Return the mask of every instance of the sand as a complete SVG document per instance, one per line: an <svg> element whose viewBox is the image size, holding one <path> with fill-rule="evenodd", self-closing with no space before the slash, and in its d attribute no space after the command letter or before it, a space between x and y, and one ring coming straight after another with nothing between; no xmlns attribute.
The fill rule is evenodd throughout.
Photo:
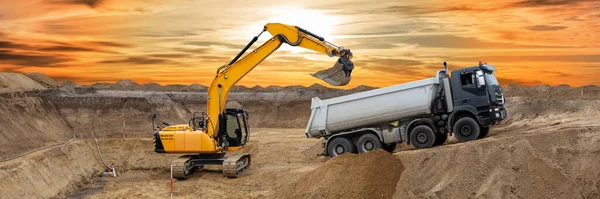
<svg viewBox="0 0 600 199"><path fill-rule="evenodd" d="M316 155L322 152L319 139L306 139L303 128L309 116L310 97L317 96L324 98L346 94L353 91L335 91L315 85L310 88L293 87L241 88L230 96L230 104L244 108L250 112L251 136L249 143L241 152L251 152L253 159L252 167L238 179L223 178L219 167L209 167L184 181L174 181L174 195L178 198L600 198L600 116L600 95L596 86L573 88L567 86L505 87L509 116L502 126L493 128L488 138L460 144L452 138L444 145L429 149L416 150L402 143L393 154L379 151L358 155L345 155L331 159ZM73 137L99 137L105 159L117 166L120 176L116 178L97 177L104 169L93 143L88 141L76 141L70 144L40 151L9 161L0 161L0 198L164 198L168 196L169 164L177 155L159 154L152 152L150 114L159 111L159 120L174 123L186 123L192 112L205 109L206 94L187 91L171 91L112 89L109 83L106 87L48 88L22 74L0 74L0 112L0 158L5 158L37 148L63 142ZM145 86L124 81L119 83L122 87ZM205 89L199 85L195 85L196 89Z"/></svg>

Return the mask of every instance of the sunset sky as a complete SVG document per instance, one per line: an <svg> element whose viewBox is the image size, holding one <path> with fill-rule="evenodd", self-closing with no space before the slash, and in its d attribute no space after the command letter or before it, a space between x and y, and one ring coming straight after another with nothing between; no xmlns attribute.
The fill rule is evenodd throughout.
<svg viewBox="0 0 600 199"><path fill-rule="evenodd" d="M301 2L277 0L259 1L125 0L0 0L0 72L41 72L58 80L69 80L83 84L98 82L114 82L121 79L130 79L140 83L156 82L162 84L210 84L217 68L229 62L269 21L296 25L322 36L329 41L353 50L355 69L352 82L346 87L355 87L362 84L373 86L387 86L433 76L436 70L443 68L442 62L447 61L451 69L476 65L481 60L494 65L501 84L536 85L540 84L582 86L591 84L600 85L600 0L540 0L490 1L470 0L386 1L382 0L350 1L313 0ZM336 59L297 47L283 46L239 83L248 86L325 84L307 74L332 66ZM267 33L253 47L271 38Z"/></svg>

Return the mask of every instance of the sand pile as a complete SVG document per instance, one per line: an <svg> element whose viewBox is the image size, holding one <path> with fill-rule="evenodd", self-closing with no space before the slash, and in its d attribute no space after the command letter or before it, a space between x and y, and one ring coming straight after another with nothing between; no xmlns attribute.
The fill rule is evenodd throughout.
<svg viewBox="0 0 600 199"><path fill-rule="evenodd" d="M63 80L65 81L60 82L58 86L64 88L78 88L82 86L74 82L67 80Z"/></svg>
<svg viewBox="0 0 600 199"><path fill-rule="evenodd" d="M0 92L13 92L17 91L34 90L43 89L46 88L37 82L22 74L16 73L0 73Z"/></svg>
<svg viewBox="0 0 600 199"><path fill-rule="evenodd" d="M24 75L37 82L43 86L47 88L54 88L58 87L58 82L55 80L41 73L37 72L33 72L29 73L24 73Z"/></svg>
<svg viewBox="0 0 600 199"><path fill-rule="evenodd" d="M314 170L304 174L298 180L293 183L286 185L277 192L282 195L276 198L391 198L395 191L396 183L404 170L404 168L401 161L390 153L380 150L372 152L358 155L354 154L346 154L332 159L328 161Z"/></svg>
<svg viewBox="0 0 600 199"><path fill-rule="evenodd" d="M525 86L519 86L512 85L503 87L504 91L506 97L522 96L522 97L546 99L595 99L600 98L600 87L592 85L574 88L567 85L552 86L544 85L540 85L531 87Z"/></svg>

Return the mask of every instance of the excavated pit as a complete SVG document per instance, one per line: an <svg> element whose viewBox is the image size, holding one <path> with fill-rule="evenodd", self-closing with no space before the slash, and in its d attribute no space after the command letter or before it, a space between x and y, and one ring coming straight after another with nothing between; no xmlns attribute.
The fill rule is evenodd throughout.
<svg viewBox="0 0 600 199"><path fill-rule="evenodd" d="M231 179L223 177L218 167L210 167L187 180L174 182L174 196L178 198L333 198L348 197L371 198L464 198L481 197L504 198L600 198L600 115L600 88L593 86L571 88L567 86L505 87L509 116L502 126L493 129L488 138L460 144L451 138L445 145L429 149L415 150L403 144L392 154L380 151L358 155L346 155L331 159L320 156L320 140L305 138L303 128L309 116L310 99L315 96L327 98L370 89L365 87L344 91L315 86L307 88L300 87L236 88L230 96L230 105L244 108L250 112L251 137L248 146L242 150L253 155L253 166L241 178ZM37 74L21 75L0 74L0 81L0 180L0 198L164 198L169 196L169 164L177 155L156 154L152 150L150 114L159 112L158 120L173 123L186 123L192 112L205 109L206 97L200 85L182 86L139 85L125 81L118 84L101 84L91 87L72 85L62 88L54 88L53 82ZM8 161L3 159L43 147L65 142L74 137L83 138L97 137L105 160L109 164L115 164L120 177L98 177L105 169L93 140L76 140L70 143L42 150Z"/></svg>

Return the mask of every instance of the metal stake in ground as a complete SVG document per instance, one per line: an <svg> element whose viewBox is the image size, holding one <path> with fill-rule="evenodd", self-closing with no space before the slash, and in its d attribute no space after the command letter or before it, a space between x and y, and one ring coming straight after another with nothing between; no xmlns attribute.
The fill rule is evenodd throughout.
<svg viewBox="0 0 600 199"><path fill-rule="evenodd" d="M172 199L173 197L173 167L171 164L170 175L170 198Z"/></svg>

